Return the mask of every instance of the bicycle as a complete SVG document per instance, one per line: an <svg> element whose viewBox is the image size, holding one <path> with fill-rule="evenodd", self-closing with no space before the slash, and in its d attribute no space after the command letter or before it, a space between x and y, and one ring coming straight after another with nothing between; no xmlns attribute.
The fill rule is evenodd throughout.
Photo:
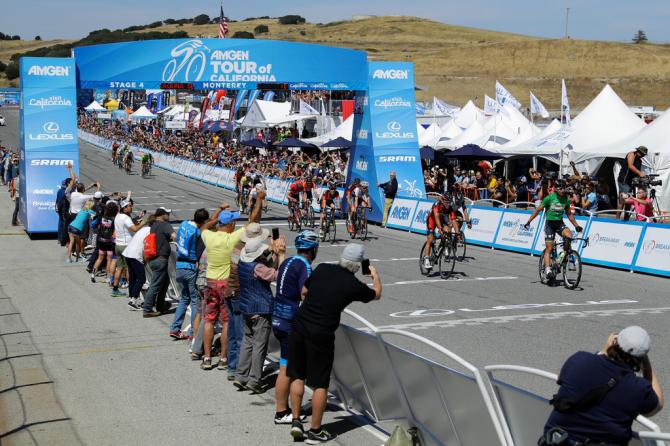
<svg viewBox="0 0 670 446"><path fill-rule="evenodd" d="M301 212L299 206L297 202L291 201L289 204L289 214L287 218L290 231L295 231L299 232L301 229Z"/></svg>
<svg viewBox="0 0 670 446"><path fill-rule="evenodd" d="M431 249L431 253L429 258L432 265L437 264L441 279L448 279L453 273L456 261L457 240L453 233L449 232L447 233L442 233L439 239L434 239ZM419 257L420 273L425 276L429 275L429 270L425 268L425 250L427 241L422 245Z"/></svg>
<svg viewBox="0 0 670 446"><path fill-rule="evenodd" d="M336 233L335 210L328 205L323 211L325 215L323 224L320 229L321 240L326 242L326 238L329 236L331 243L335 243Z"/></svg>
<svg viewBox="0 0 670 446"><path fill-rule="evenodd" d="M151 170L151 164L149 163L143 163L142 166L142 177L145 178L145 177L150 176Z"/></svg>
<svg viewBox="0 0 670 446"><path fill-rule="evenodd" d="M315 228L315 217L313 207L306 200L302 205L302 209L305 209L301 216L302 220L302 227L308 227Z"/></svg>
<svg viewBox="0 0 670 446"><path fill-rule="evenodd" d="M245 214L249 211L248 210L249 190L246 188L244 188L242 194L242 199L240 204L241 212L241 213Z"/></svg>
<svg viewBox="0 0 670 446"><path fill-rule="evenodd" d="M132 159L126 159L124 163L124 168L127 174L131 174L132 166Z"/></svg>
<svg viewBox="0 0 670 446"><path fill-rule="evenodd" d="M562 272L564 288L574 289L578 286L581 279L582 271L582 263L581 258L578 252L572 249L572 243L571 243L569 252L562 252L557 256L557 249L558 243L553 239L550 256L552 273L548 278L545 273L544 256L545 249L539 259L539 273L542 284L551 285L558 274ZM584 241L584 247L587 247L589 243L589 238L572 238L571 242L580 241Z"/></svg>
<svg viewBox="0 0 670 446"><path fill-rule="evenodd" d="M351 238L355 240L357 233L360 240L366 240L368 233L367 219L365 211L366 210L372 211L372 208L358 206L353 216L353 220L348 225L350 229L349 232Z"/></svg>

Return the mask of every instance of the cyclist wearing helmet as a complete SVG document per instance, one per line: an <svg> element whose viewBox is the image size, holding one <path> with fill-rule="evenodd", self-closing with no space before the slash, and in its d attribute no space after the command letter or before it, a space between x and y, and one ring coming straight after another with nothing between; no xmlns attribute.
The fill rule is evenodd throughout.
<svg viewBox="0 0 670 446"><path fill-rule="evenodd" d="M294 206L299 209L300 202L305 202L306 193L305 190L306 190L304 181L302 179L298 179L298 180L289 186L288 195L287 194L289 211L293 205Z"/></svg>
<svg viewBox="0 0 670 446"><path fill-rule="evenodd" d="M303 181L303 182L305 189L306 202L311 205L312 204L313 196L312 191L316 186L313 179L311 175L306 175Z"/></svg>
<svg viewBox="0 0 670 446"><path fill-rule="evenodd" d="M472 227L465 202L465 198L460 188L452 186L450 199L452 210L450 214L449 224L453 231L458 236L460 236L463 223L467 221L468 229Z"/></svg>
<svg viewBox="0 0 670 446"><path fill-rule="evenodd" d="M451 198L447 192L433 205L426 221L427 231L427 241L424 254L424 269L429 270L433 268L430 259L432 246L435 239L435 229L437 229L440 235L440 237L449 226L449 222L456 219L456 214L452 206Z"/></svg>
<svg viewBox="0 0 670 446"><path fill-rule="evenodd" d="M546 219L544 228L545 236L545 243L546 247L543 255L545 268L545 274L548 278L552 274L550 254L553 242L556 234L560 234L563 238L564 242L564 248L567 252L570 248L572 233L566 226L563 220L564 213L573 225L578 233L583 231L570 211L570 199L566 192L567 186L565 180L559 179L554 182L555 191L543 199L540 206L536 208L523 228L528 230L532 221L537 217L542 210L545 210Z"/></svg>
<svg viewBox="0 0 670 446"><path fill-rule="evenodd" d="M240 204L244 203L245 200L248 200L249 194L252 188L253 184L253 177L251 172L247 172L240 181L240 185L241 199Z"/></svg>
<svg viewBox="0 0 670 446"><path fill-rule="evenodd" d="M371 206L370 198L369 193L369 183L366 181L362 181L358 188L354 189L353 195L355 203L354 208L361 207L366 208L370 208Z"/></svg>
<svg viewBox="0 0 670 446"><path fill-rule="evenodd" d="M292 424L292 416L288 404L290 385L290 381L286 374L289 335L292 329L292 320L306 293L304 286L312 271L312 263L317 255L319 244L318 236L314 231L304 230L299 233L295 240L295 246L297 250L297 255L286 259L280 266L278 271L276 297L272 321L272 327L274 334L281 346L280 355L280 369L275 388L276 412L274 420L275 424Z"/></svg>
<svg viewBox="0 0 670 446"><path fill-rule="evenodd" d="M345 197L348 207L348 220L351 221L355 210L353 195L353 193L360 183L360 178L355 178L345 192Z"/></svg>
<svg viewBox="0 0 670 446"><path fill-rule="evenodd" d="M334 182L328 182L328 189L322 194L320 202L320 206L322 211L320 214L320 227L323 228L323 224L325 213L323 210L329 207L334 211L339 209L340 206L339 201L339 193L337 190Z"/></svg>

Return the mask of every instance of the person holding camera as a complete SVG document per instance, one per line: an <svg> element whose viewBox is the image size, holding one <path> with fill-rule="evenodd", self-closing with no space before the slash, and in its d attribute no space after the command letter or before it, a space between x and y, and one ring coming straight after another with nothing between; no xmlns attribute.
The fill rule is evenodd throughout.
<svg viewBox="0 0 670 446"><path fill-rule="evenodd" d="M617 180L619 196L619 202L617 208L617 219L619 219L621 210L626 210L626 205L625 201L629 198L624 198L624 195L630 195L633 187L633 183L636 178L643 178L647 176L641 169L642 167L642 159L648 154L648 149L644 146L638 146L635 150L630 152L626 155L625 162L620 171Z"/></svg>
<svg viewBox="0 0 670 446"><path fill-rule="evenodd" d="M572 446L592 444L613 445L627 445L632 437L632 423L638 415L651 416L659 412L663 406L663 393L648 356L651 342L648 333L639 326L630 326L615 334L610 334L602 350L596 354L580 351L572 355L562 366L557 382L559 389L551 401L554 408L545 424L543 436L537 444L541 446Z"/></svg>
<svg viewBox="0 0 670 446"><path fill-rule="evenodd" d="M303 289L304 299L293 319L289 342L287 368L287 374L291 380L290 391L292 416L291 435L295 440L304 440L309 444L317 444L329 441L334 438L321 424L327 401L327 394L334 357L335 332L339 326L341 313L349 304L356 301L367 303L381 298L382 286L378 273L364 258L364 246L357 244L348 244L342 253L338 264L321 263L312 273L306 281ZM305 381L314 391L312 398L312 416L311 429L304 433L300 417ZM370 275L373 281L373 289L354 276L362 266L364 275Z"/></svg>
<svg viewBox="0 0 670 446"><path fill-rule="evenodd" d="M647 221L647 217L653 217L653 203L652 199L648 197L647 190L642 187L638 187L635 196L631 194L623 194L624 204L631 205L636 215L635 216L637 221Z"/></svg>

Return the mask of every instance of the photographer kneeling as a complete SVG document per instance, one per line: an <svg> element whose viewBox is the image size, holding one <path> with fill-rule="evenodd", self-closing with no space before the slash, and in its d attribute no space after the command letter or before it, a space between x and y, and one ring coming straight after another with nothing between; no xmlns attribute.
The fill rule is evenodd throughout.
<svg viewBox="0 0 670 446"><path fill-rule="evenodd" d="M557 383L561 386L551 402L554 408L544 428L544 435L538 442L539 446L627 445L632 436L631 424L639 414L650 416L659 412L663 406L663 393L647 355L650 349L650 338L645 330L636 326L626 328L619 333L610 335L602 351L597 354L580 351L571 356L562 367ZM636 372L641 372L642 377L637 377Z"/></svg>

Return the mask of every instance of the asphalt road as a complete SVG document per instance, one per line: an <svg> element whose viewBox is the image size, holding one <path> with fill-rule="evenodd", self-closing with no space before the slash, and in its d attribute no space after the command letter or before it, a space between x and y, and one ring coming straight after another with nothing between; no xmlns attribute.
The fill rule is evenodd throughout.
<svg viewBox="0 0 670 446"><path fill-rule="evenodd" d="M469 246L466 261L456 265L456 278L449 280L421 276L418 269L418 251L425 237L409 233L372 227L370 239L365 243L367 254L380 273L384 286L381 301L368 304L354 304L350 308L376 325L407 330L439 343L477 366L493 364L517 364L557 372L565 359L577 350L597 351L609 335L629 325L640 325L648 330L652 339L651 360L665 389L670 379L670 363L666 343L670 336L667 315L670 311L668 279L585 265L580 289L571 291L560 287L550 288L540 283L537 274L537 257ZM233 202L233 193L154 168L153 178L143 179L138 175L127 175L112 165L107 152L80 141L81 174L85 182L100 180L105 191L132 190L138 209L152 210L159 206L171 207L175 218L187 218L199 207L213 208L222 201ZM284 207L271 204L269 213L264 216L264 225L278 226L290 241L293 234L286 232ZM397 343L413 351L449 365L454 365L421 344L398 338ZM335 261L347 240L341 240L336 245L322 244L317 262ZM16 117L6 112L9 127L0 129L0 139L6 143L16 138ZM547 384L510 377L510 381L529 386L534 390L549 396L554 388ZM170 372L175 363L185 359L167 356L153 373L157 375ZM125 321L131 319L123 308L111 308L119 322L118 331L126 330ZM669 412L665 411L653 419L665 430L670 430ZM77 326L78 322L73 308L68 323ZM129 405L140 395L127 395ZM344 316L342 322L360 325ZM188 379L199 376L196 369ZM83 277L80 286L87 286ZM165 335L163 343L170 344Z"/></svg>

